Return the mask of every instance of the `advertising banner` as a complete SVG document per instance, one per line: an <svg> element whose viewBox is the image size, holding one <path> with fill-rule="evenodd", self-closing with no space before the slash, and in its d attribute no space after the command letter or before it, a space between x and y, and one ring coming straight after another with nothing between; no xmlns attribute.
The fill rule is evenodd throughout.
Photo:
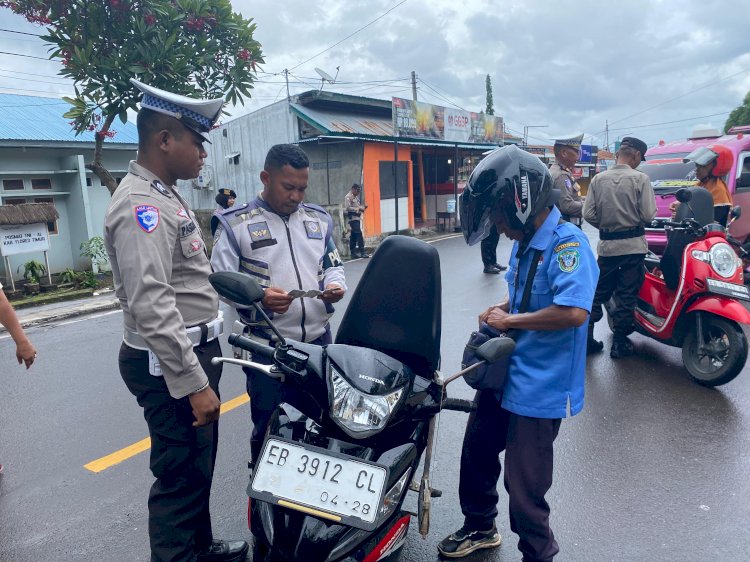
<svg viewBox="0 0 750 562"><path fill-rule="evenodd" d="M477 113L394 97L392 101L392 111L394 127L394 135L400 137L432 139L460 143L485 144L504 144L504 131L502 118L481 113Z"/></svg>
<svg viewBox="0 0 750 562"><path fill-rule="evenodd" d="M8 227L0 227L0 254L7 256L49 250L49 237L46 223L37 223L28 225Z"/></svg>

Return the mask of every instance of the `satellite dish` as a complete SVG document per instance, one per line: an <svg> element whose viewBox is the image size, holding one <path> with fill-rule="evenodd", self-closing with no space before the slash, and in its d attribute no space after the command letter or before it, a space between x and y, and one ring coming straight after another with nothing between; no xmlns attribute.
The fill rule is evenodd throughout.
<svg viewBox="0 0 750 562"><path fill-rule="evenodd" d="M335 83L335 78L323 70L317 67L314 68L314 69L316 73L320 76L323 82Z"/></svg>

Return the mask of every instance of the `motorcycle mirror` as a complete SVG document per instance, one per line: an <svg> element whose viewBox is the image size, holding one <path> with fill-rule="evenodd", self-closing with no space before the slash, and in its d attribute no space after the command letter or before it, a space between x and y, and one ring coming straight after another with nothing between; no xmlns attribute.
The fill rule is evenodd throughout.
<svg viewBox="0 0 750 562"><path fill-rule="evenodd" d="M228 271L216 272L209 275L209 282L221 296L238 304L246 306L250 306L254 303L262 300L264 296L264 290L256 280L244 273Z"/></svg>
<svg viewBox="0 0 750 562"><path fill-rule="evenodd" d="M502 358L510 355L515 350L515 342L513 339L506 337L497 337L487 341L478 347L475 352L478 357L489 363L495 362Z"/></svg>
<svg viewBox="0 0 750 562"><path fill-rule="evenodd" d="M742 214L740 206L736 206L732 208L731 213L731 217L732 219L736 219L740 218L741 214Z"/></svg>
<svg viewBox="0 0 750 562"><path fill-rule="evenodd" d="M676 199L682 203L686 203L690 201L692 197L692 194L689 189L681 188L676 193Z"/></svg>

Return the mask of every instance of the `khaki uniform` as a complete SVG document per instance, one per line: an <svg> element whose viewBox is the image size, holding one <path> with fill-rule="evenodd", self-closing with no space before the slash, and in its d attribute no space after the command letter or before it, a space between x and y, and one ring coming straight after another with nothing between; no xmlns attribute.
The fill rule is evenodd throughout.
<svg viewBox="0 0 750 562"><path fill-rule="evenodd" d="M218 296L207 280L211 270L201 233L194 215L173 187L166 187L155 175L135 162L131 162L128 172L113 196L105 216L104 239L112 268L116 293L122 308L126 331L137 332L157 358L170 395L175 398L182 398L205 387L208 379L197 358L185 328L208 323L217 318Z"/></svg>
<svg viewBox="0 0 750 562"><path fill-rule="evenodd" d="M557 204L563 216L562 218L579 226L582 224L583 201L580 194L581 188L572 175L571 171L557 163L550 165L550 171L554 184L554 188L560 191L560 196Z"/></svg>

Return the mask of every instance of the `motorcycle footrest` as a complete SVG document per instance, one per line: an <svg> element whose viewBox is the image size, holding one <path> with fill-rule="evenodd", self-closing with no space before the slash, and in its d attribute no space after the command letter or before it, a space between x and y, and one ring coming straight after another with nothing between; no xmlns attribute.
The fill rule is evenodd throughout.
<svg viewBox="0 0 750 562"><path fill-rule="evenodd" d="M420 492L420 485L417 481L412 481L409 486L409 491ZM431 497L435 498L442 497L443 492L438 489L431 489Z"/></svg>

